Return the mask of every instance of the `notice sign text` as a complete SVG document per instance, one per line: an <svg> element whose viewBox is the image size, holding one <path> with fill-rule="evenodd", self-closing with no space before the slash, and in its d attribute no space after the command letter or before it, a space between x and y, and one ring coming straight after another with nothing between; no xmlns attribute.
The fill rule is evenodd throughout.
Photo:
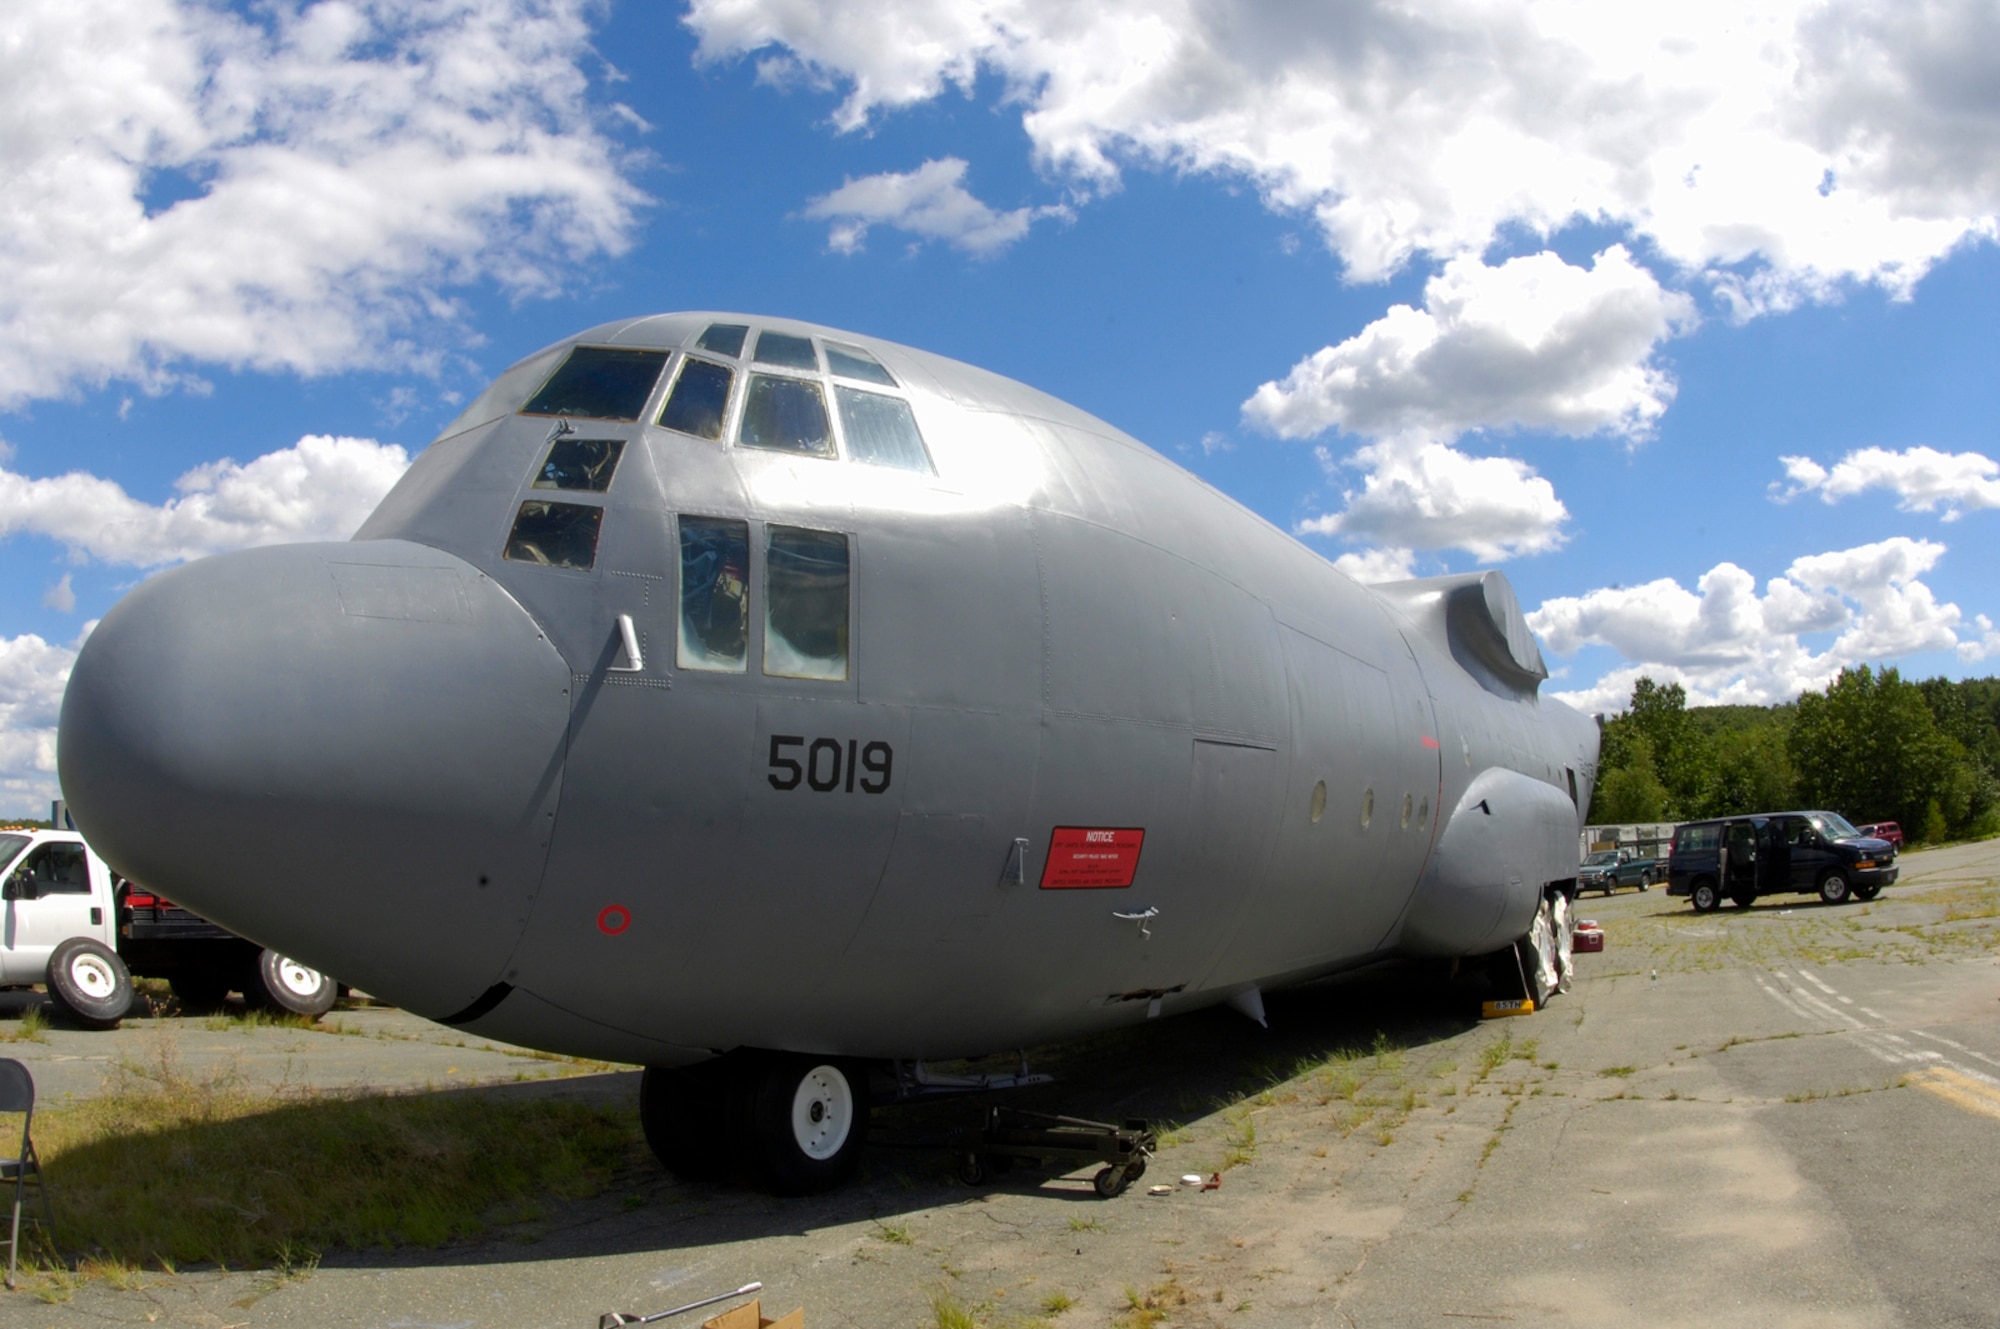
<svg viewBox="0 0 2000 1329"><path fill-rule="evenodd" d="M1132 886L1146 832L1141 828L1094 828L1061 826L1054 828L1040 884L1043 889L1072 888L1123 888Z"/></svg>

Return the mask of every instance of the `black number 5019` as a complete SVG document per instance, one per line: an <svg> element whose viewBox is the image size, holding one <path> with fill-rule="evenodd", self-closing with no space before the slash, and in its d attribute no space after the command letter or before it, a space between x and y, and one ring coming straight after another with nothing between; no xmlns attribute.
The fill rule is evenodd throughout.
<svg viewBox="0 0 2000 1329"><path fill-rule="evenodd" d="M893 750L886 741L869 741L864 745L853 739L842 741L824 737L808 740L803 736L772 735L770 740L768 781L775 790L790 791L804 784L815 792L860 791L867 794L881 794L889 788L892 778ZM787 755L787 749L805 749L798 755Z"/></svg>

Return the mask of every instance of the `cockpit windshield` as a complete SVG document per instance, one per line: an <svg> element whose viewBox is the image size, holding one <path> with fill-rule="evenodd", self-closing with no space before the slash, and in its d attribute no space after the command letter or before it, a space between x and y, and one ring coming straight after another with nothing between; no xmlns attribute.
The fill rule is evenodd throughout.
<svg viewBox="0 0 2000 1329"><path fill-rule="evenodd" d="M525 414L632 421L637 421L669 356L668 351L578 346L521 411Z"/></svg>

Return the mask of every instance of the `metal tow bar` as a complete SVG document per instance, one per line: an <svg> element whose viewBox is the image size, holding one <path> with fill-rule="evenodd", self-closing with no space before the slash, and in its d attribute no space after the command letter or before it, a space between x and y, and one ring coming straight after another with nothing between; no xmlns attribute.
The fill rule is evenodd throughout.
<svg viewBox="0 0 2000 1329"><path fill-rule="evenodd" d="M615 1312L606 1312L600 1316L598 1329L616 1329L620 1326L638 1324L648 1324L692 1310L761 1291L763 1286L760 1281L753 1281L733 1291L709 1297L667 1310L644 1316Z"/></svg>

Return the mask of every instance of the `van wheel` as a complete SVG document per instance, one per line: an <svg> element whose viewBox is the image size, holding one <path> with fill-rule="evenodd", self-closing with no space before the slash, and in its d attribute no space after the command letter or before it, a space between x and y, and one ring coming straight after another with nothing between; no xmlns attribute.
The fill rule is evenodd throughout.
<svg viewBox="0 0 2000 1329"><path fill-rule="evenodd" d="M1711 912L1720 907L1720 896L1715 884L1711 881L1703 880L1695 883L1691 890L1690 898L1694 911L1702 913Z"/></svg>
<svg viewBox="0 0 2000 1329"><path fill-rule="evenodd" d="M1877 885L1857 886L1853 888L1853 893L1856 898L1864 902L1871 901L1877 897L1881 888Z"/></svg>
<svg viewBox="0 0 2000 1329"><path fill-rule="evenodd" d="M1837 870L1831 870L1822 876L1819 882L1819 895L1823 902L1829 905L1837 905L1847 902L1850 897L1849 883L1843 874Z"/></svg>
<svg viewBox="0 0 2000 1329"><path fill-rule="evenodd" d="M244 994L258 1004L314 1019L331 1009L337 996L337 983L323 973L266 948L259 957L256 966L257 992Z"/></svg>
<svg viewBox="0 0 2000 1329"><path fill-rule="evenodd" d="M1754 891L1740 890L1732 893L1730 897L1732 903L1740 909L1749 909L1754 903L1757 897Z"/></svg>
<svg viewBox="0 0 2000 1329"><path fill-rule="evenodd" d="M59 1010L77 1025L90 1030L115 1030L133 1003L134 991L128 969L116 954L93 939L76 937L59 944L51 958L47 979L48 993Z"/></svg>

